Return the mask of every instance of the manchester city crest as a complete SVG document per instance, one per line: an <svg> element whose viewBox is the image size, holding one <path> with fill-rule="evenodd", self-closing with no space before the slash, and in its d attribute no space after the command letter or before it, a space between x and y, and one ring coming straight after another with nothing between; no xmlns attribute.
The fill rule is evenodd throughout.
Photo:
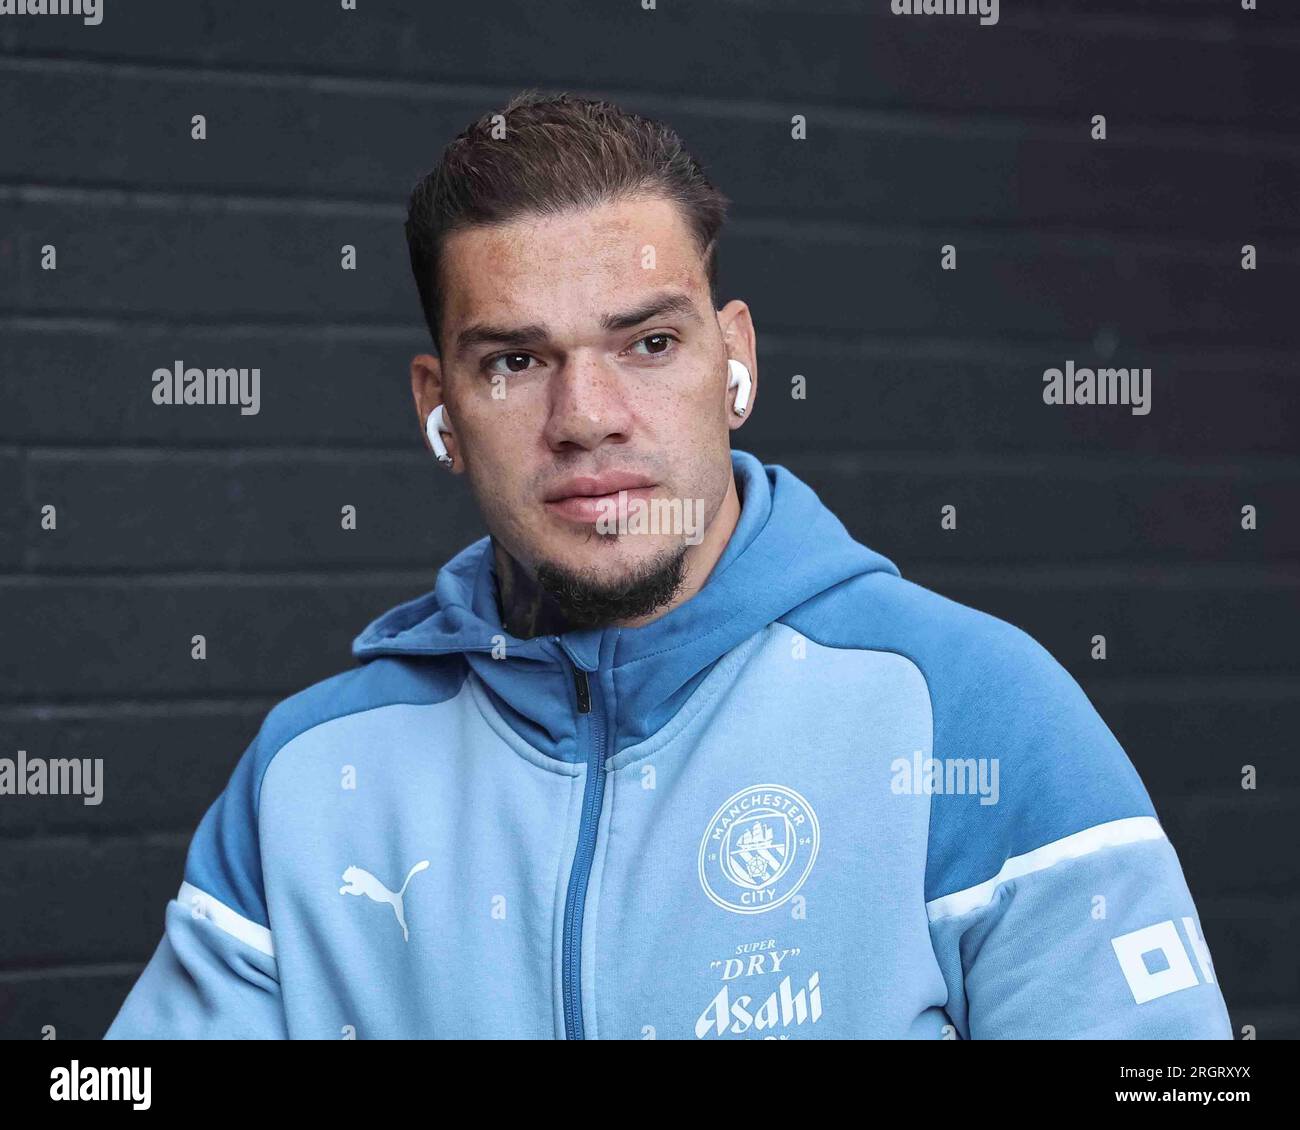
<svg viewBox="0 0 1300 1130"><path fill-rule="evenodd" d="M820 835L817 817L803 796L784 786L764 784L741 790L728 799L715 813L702 840L699 855L699 876L704 891L716 905L737 913L756 914L775 908L791 898L806 880L818 851Z"/></svg>

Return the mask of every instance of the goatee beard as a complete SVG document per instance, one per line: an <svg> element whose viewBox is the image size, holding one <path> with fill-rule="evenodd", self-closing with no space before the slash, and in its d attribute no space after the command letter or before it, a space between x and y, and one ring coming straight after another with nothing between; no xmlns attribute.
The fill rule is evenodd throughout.
<svg viewBox="0 0 1300 1130"><path fill-rule="evenodd" d="M636 567L631 574L612 582L601 581L595 570L570 570L550 562L542 562L536 570L537 584L550 598L571 628L591 628L646 616L669 604L679 592L685 580L687 546L679 545L668 549Z"/></svg>
<svg viewBox="0 0 1300 1130"><path fill-rule="evenodd" d="M493 537L492 544L495 567L497 605L503 627L519 640L546 634L560 634L573 629L604 626L612 622L646 616L672 601L684 584L686 545L671 547L638 567L631 575L614 583L602 582L593 571L569 570L550 562L541 563L535 577Z"/></svg>

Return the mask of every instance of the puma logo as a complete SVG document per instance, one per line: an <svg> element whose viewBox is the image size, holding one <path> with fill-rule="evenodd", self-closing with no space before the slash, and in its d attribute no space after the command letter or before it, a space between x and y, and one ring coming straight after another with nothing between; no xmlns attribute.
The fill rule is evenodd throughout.
<svg viewBox="0 0 1300 1130"><path fill-rule="evenodd" d="M427 859L416 863L409 871L399 891L395 892L389 890L385 885L366 870L355 866L350 866L342 873L342 879L345 885L339 889L339 894L363 895L378 903L385 903L392 906L405 941L409 942L409 933L403 912L403 899L406 889L414 875L427 869L431 864Z"/></svg>

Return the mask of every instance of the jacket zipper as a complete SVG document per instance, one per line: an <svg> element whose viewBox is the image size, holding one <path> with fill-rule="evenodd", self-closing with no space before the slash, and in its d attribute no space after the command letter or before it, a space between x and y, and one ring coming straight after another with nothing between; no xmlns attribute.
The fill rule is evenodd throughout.
<svg viewBox="0 0 1300 1130"><path fill-rule="evenodd" d="M578 839L566 896L562 957L562 984L566 1039L584 1039L581 1000L581 943L586 894L592 865L605 783L605 726L601 711L592 711L592 694L587 672L574 664L573 668L579 718L579 742L585 729L587 740L587 773Z"/></svg>

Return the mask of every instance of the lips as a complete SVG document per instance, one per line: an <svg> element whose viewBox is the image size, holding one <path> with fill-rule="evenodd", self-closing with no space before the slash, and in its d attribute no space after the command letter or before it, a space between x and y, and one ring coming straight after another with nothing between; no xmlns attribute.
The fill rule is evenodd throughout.
<svg viewBox="0 0 1300 1130"><path fill-rule="evenodd" d="M650 498L657 483L646 476L629 472L610 471L597 476L575 476L560 482L544 499L547 509L557 515L579 523L592 524L603 516L612 516L611 506L617 506L619 491L626 491L628 500Z"/></svg>
<svg viewBox="0 0 1300 1130"><path fill-rule="evenodd" d="M600 497L615 494L619 491L654 486L654 481L646 476L629 472L609 471L596 476L575 476L561 482L544 498L547 503L575 497Z"/></svg>

